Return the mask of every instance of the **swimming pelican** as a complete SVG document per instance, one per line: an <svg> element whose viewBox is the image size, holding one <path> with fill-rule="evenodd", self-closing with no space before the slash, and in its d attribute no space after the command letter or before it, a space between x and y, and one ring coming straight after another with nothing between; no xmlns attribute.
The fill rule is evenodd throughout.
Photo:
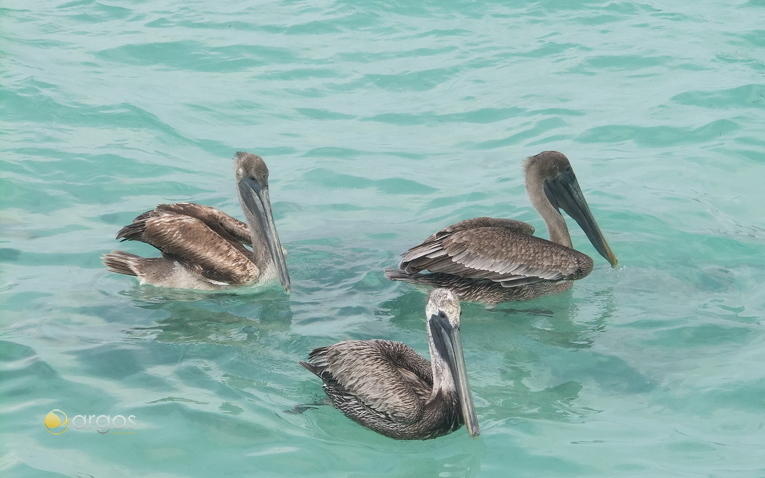
<svg viewBox="0 0 765 478"><path fill-rule="evenodd" d="M381 434L396 439L430 439L451 433L465 424L468 432L474 438L480 433L467 376L462 349L460 331L460 306L457 296L447 289L435 289L430 293L426 307L427 327L432 363L419 356L414 350L402 343L384 340L350 340L314 350L309 355L309 363L299 363L323 380L323 387L335 407L356 422Z"/></svg>
<svg viewBox="0 0 765 478"><path fill-rule="evenodd" d="M525 163L526 190L532 204L546 223L550 241L533 236L534 228L529 224L517 220L483 217L465 220L442 229L429 237L421 244L404 253L398 269L388 269L384 271L387 278L435 287L446 287L456 292L461 300L482 302L492 306L504 301L527 300L568 290L572 287L572 281L587 276L593 268L593 259L573 248L567 225L559 210L560 207L579 224L597 251L615 267L618 261L605 240L588 206L569 161L561 152L545 151L527 159Z"/></svg>
<svg viewBox="0 0 765 478"><path fill-rule="evenodd" d="M143 241L162 251L162 258L144 258L123 251L114 251L103 256L102 260L110 271L138 277L141 283L176 288L214 290L263 282L278 277L286 291L290 291L290 282L283 251L273 220L268 185L268 169L262 158L254 154L239 151L235 157L235 174L238 186L238 195L247 223L242 222L214 208L191 203L163 204L136 217L132 224L124 227L117 233L117 239ZM244 244L252 245L251 251Z"/></svg>

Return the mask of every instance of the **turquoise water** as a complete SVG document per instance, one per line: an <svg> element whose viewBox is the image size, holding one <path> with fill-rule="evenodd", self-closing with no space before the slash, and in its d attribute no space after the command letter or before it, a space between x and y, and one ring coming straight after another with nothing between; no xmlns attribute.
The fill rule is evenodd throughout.
<svg viewBox="0 0 765 478"><path fill-rule="evenodd" d="M491 477L588 476L765 476L765 221L762 210L765 169L765 1L637 2L364 2L51 2L8 0L0 2L1 195L0 472L3 476L479 476ZM400 253L444 225L479 215L519 218L545 230L525 195L520 168L525 157L552 148L570 157L591 207L621 264L612 270L571 221L574 246L595 257L596 269L567 294L487 309L478 304L463 304L463 342L482 433L475 441L463 430L430 442L396 442L360 427L329 406L291 415L293 407L323 397L318 380L296 364L313 348L346 339L384 338L403 341L425 354L424 293L382 277ZM107 273L98 257L115 248L146 255L157 254L147 245L114 241L117 229L156 204L188 200L214 206L241 218L230 159L238 149L261 154L271 169L271 198L294 286L289 297L276 286L258 293L201 293L140 287L133 278ZM55 408L69 415L70 427L57 437L47 432L42 421ZM74 416L104 414L115 420L108 433L85 427ZM134 416L135 429L119 428L119 416Z"/></svg>

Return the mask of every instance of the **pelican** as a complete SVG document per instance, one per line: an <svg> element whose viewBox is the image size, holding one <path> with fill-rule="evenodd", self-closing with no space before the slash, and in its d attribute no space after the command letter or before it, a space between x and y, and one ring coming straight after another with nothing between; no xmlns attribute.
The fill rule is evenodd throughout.
<svg viewBox="0 0 765 478"><path fill-rule="evenodd" d="M573 281L587 276L593 268L593 259L573 248L567 225L559 209L563 210L579 224L597 251L615 268L618 262L602 234L588 206L569 161L561 152L545 151L525 160L525 179L527 192L532 204L546 223L550 241L533 236L534 228L530 224L510 219L482 217L462 221L440 230L403 254L398 269L386 269L384 273L388 279L436 287L446 287L456 292L461 300L480 302L493 306L501 302L532 299L569 290Z"/></svg>
<svg viewBox="0 0 765 478"><path fill-rule="evenodd" d="M273 221L268 184L268 169L262 158L254 154L239 151L235 156L235 171L239 198L247 223L242 222L214 208L191 203L162 204L140 215L118 232L117 239L142 241L162 251L162 258L144 258L123 251L114 251L103 256L102 260L110 271L138 277L140 283L165 287L206 290L216 290L258 283L278 278L286 291L290 291L290 281L283 250ZM245 248L245 244L252 245L252 250Z"/></svg>
<svg viewBox="0 0 765 478"><path fill-rule="evenodd" d="M402 343L385 340L350 340L313 350L309 355L309 363L299 362L302 366L322 379L324 390L336 408L358 423L388 437L407 440L434 438L451 433L465 424L469 434L475 438L480 432L465 367L460 334L460 307L458 297L449 290L441 288L431 291L426 308L428 338L432 363L419 356L414 350Z"/></svg>

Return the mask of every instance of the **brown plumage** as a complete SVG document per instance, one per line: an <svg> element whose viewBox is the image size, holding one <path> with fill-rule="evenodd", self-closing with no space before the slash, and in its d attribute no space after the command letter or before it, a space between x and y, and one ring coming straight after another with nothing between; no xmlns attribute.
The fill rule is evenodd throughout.
<svg viewBox="0 0 765 478"><path fill-rule="evenodd" d="M571 289L572 281L588 276L594 266L589 256L573 249L568 229L559 209L563 209L578 222L598 251L614 266L617 262L592 216L567 158L562 153L547 151L527 159L525 164L527 192L535 208L545 220L550 236L550 241L533 236L534 229L531 225L515 220L483 217L465 220L445 228L430 236L421 244L404 253L398 269L385 269L385 275L390 279L437 287L445 287L454 290L462 300L483 302L492 305L505 301L530 299Z"/></svg>
<svg viewBox="0 0 765 478"><path fill-rule="evenodd" d="M268 169L260 156L239 152L235 158L235 168L241 204L249 225L211 207L190 203L164 204L142 214L118 232L117 239L139 241L152 245L162 252L162 258L143 258L123 251L114 251L103 256L104 263L110 271L138 277L141 283L166 287L213 290L261 282L278 277L288 292L290 285L282 248L273 221L268 190ZM251 245L252 250L244 246Z"/></svg>
<svg viewBox="0 0 765 478"><path fill-rule="evenodd" d="M356 422L377 432L395 439L430 439L450 433L466 423L470 434L475 437L479 432L463 359L459 329L459 302L455 294L445 289L436 289L430 294L426 311L432 363L419 356L414 350L402 343L384 340L350 340L313 350L309 355L309 362L299 362L307 369L322 379L324 389L334 406Z"/></svg>

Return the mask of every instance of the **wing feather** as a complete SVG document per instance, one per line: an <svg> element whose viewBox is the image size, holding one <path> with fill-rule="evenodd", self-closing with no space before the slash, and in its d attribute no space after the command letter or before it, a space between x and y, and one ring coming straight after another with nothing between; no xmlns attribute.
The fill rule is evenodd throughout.
<svg viewBox="0 0 765 478"><path fill-rule="evenodd" d="M208 279L229 284L243 284L256 280L261 272L248 256L229 241L223 240L220 235L209 228L203 221L191 216L171 214L164 214L145 218L132 224L136 234L141 233L137 239L152 245L167 255L179 261L188 269Z"/></svg>
<svg viewBox="0 0 765 478"><path fill-rule="evenodd" d="M168 258L178 262L191 272L211 281L226 284L243 284L256 280L261 272L252 260L252 252L242 245L251 243L248 225L212 207L191 203L160 204L159 206L136 217L132 223L122 228L117 235L117 239L141 241L156 247Z"/></svg>
<svg viewBox="0 0 765 478"><path fill-rule="evenodd" d="M531 235L517 229L505 227L478 227L470 229L462 228L453 232L440 231L434 235L438 237L413 248L404 254L399 267L410 275L425 270L435 273L445 273L473 279L488 279L509 287L513 287L544 280L552 281L573 280L586 276L592 268L592 260L588 256L573 249Z"/></svg>
<svg viewBox="0 0 765 478"><path fill-rule="evenodd" d="M324 380L325 387L341 387L348 394L354 396L370 408L389 417L394 421L405 424L414 423L422 419L424 398L432 388L432 375L430 363L404 344L385 340L369 340L361 341L351 340L314 350L309 356L311 368L306 367Z"/></svg>
<svg viewBox="0 0 765 478"><path fill-rule="evenodd" d="M215 208L193 203L176 203L174 204L160 204L154 209L158 214L167 213L179 214L194 217L202 221L218 233L218 227L229 234L236 240L242 243L251 245L251 238L248 226L247 224Z"/></svg>
<svg viewBox="0 0 765 478"><path fill-rule="evenodd" d="M527 223L517 220L502 218L479 217L464 220L443 228L426 239L424 242L428 242L445 237L459 231L474 229L480 227L494 227L505 228L509 230L523 234L532 235L535 231L534 227Z"/></svg>

